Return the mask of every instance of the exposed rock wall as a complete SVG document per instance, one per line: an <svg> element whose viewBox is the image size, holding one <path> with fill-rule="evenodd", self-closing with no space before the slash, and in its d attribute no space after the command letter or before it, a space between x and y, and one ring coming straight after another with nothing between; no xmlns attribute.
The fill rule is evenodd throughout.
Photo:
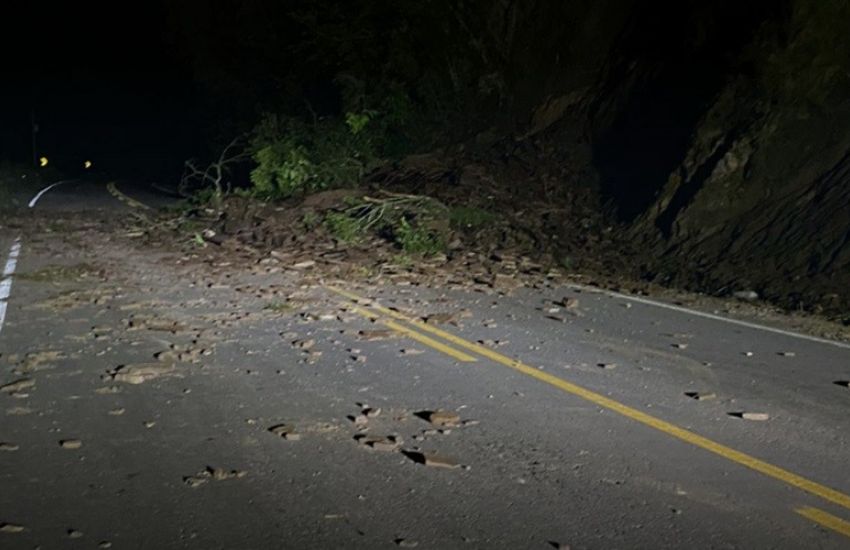
<svg viewBox="0 0 850 550"><path fill-rule="evenodd" d="M830 0L798 0L766 6L753 3L745 14L718 3L727 13L708 7L702 18L680 18L680 33L662 38L658 49L632 47L646 42L641 28L631 26L612 50L608 68L595 89L589 123L593 129L594 165L600 175L602 191L615 206L630 238L643 244L649 257L647 273L656 279L718 293L748 288L787 306L826 310L841 316L850 308L850 39L850 3ZM725 27L729 30L728 42L716 42ZM638 23L647 24L647 14L635 16Z"/></svg>
<svg viewBox="0 0 850 550"><path fill-rule="evenodd" d="M718 291L748 287L792 307L826 307L837 313L850 304L850 47L845 30L850 27L850 4L845 2L795 1L785 19L766 25L740 55L748 61L748 71L735 71L694 128L685 157L668 178L657 198L635 223L632 234L649 239L658 257L659 272L680 282Z"/></svg>

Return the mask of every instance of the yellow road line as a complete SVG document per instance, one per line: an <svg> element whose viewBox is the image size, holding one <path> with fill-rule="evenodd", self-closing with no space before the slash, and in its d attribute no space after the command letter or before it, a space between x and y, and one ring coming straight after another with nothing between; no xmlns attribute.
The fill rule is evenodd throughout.
<svg viewBox="0 0 850 550"><path fill-rule="evenodd" d="M392 321L378 319L379 322L391 329L411 339L426 345L455 359L462 362L477 362L476 358L470 355L455 349L409 328ZM358 307L353 307L352 311L371 319L377 318L376 316Z"/></svg>
<svg viewBox="0 0 850 550"><path fill-rule="evenodd" d="M368 307L397 319L406 321L420 330L434 334L449 342L485 357L534 378L674 437L785 483L820 497L850 510L850 496L786 470L672 424L555 376L500 354L480 345L468 341L433 326L373 303ZM359 303L369 302L357 295L332 286L326 286L329 290Z"/></svg>
<svg viewBox="0 0 850 550"><path fill-rule="evenodd" d="M796 510L797 513L816 523L846 536L850 538L850 523L842 519L816 508L810 507L804 507Z"/></svg>
<svg viewBox="0 0 850 550"><path fill-rule="evenodd" d="M116 185L113 181L107 184L107 189L115 198L133 208L145 209L146 210L150 210L152 208L126 195L117 189Z"/></svg>

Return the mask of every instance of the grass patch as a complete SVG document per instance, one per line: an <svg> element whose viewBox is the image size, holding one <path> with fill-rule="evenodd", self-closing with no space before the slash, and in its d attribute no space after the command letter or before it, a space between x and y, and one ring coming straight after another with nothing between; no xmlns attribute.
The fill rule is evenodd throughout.
<svg viewBox="0 0 850 550"><path fill-rule="evenodd" d="M357 218L353 217L345 212L330 212L325 216L324 225L333 236L343 242L349 243L358 242L363 236L366 230L363 223Z"/></svg>
<svg viewBox="0 0 850 550"><path fill-rule="evenodd" d="M411 223L404 216L399 219L398 225L394 228L395 240L407 254L427 256L436 254L445 250L446 246L444 238L436 232L431 230L426 226Z"/></svg>

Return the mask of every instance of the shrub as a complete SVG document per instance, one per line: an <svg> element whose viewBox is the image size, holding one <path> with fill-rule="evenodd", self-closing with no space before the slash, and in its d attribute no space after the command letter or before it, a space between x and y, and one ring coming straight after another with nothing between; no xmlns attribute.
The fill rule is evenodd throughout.
<svg viewBox="0 0 850 550"><path fill-rule="evenodd" d="M310 231L316 228L321 222L321 217L316 212L312 211L308 211L303 214L302 219L302 224L306 230Z"/></svg>
<svg viewBox="0 0 850 550"><path fill-rule="evenodd" d="M360 222L355 218L344 212L329 212L325 218L325 225L332 234L341 241L346 242L355 242L360 240L365 232L364 228Z"/></svg>
<svg viewBox="0 0 850 550"><path fill-rule="evenodd" d="M365 84L352 78L340 78L337 83L341 86L346 108L341 116L320 118L313 114L312 120L306 121L298 117L266 114L255 128L253 143L253 158L257 165L250 175L255 194L265 198L284 198L334 188L357 186L366 174L383 164L390 157L400 156L409 152L410 142L403 130L413 116L410 99L400 86L390 85L366 95Z"/></svg>
<svg viewBox="0 0 850 550"><path fill-rule="evenodd" d="M396 241L407 254L420 255L433 255L443 251L446 247L444 238L436 232L423 225L410 223L407 218L401 217L398 222L397 226L393 228Z"/></svg>
<svg viewBox="0 0 850 550"><path fill-rule="evenodd" d="M251 173L251 181L256 194L265 198L286 198L333 188L353 187L360 183L364 175L382 164L375 146L371 128L372 113L367 112L347 114L345 120L331 119L308 124L293 118L280 118L270 114L259 127L254 142L253 158L257 165Z"/></svg>

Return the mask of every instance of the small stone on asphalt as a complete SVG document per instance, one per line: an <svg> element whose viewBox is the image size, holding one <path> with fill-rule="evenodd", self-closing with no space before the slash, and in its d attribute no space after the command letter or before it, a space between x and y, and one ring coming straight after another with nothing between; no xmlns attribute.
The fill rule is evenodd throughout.
<svg viewBox="0 0 850 550"><path fill-rule="evenodd" d="M441 468L454 469L460 466L458 463L451 458L437 454L424 454L425 460L425 465L428 466Z"/></svg>
<svg viewBox="0 0 850 550"><path fill-rule="evenodd" d="M389 437L373 438L368 439L366 445L377 451L390 452L397 450L401 443L401 438L394 436L387 436Z"/></svg>
<svg viewBox="0 0 850 550"><path fill-rule="evenodd" d="M384 340L392 337L396 334L389 330L361 330L358 334L360 340L369 341Z"/></svg>
<svg viewBox="0 0 850 550"><path fill-rule="evenodd" d="M300 440L300 436L291 425L283 424L278 424L269 428L268 431L284 439L291 441L295 441Z"/></svg>
<svg viewBox="0 0 850 550"><path fill-rule="evenodd" d="M444 427L457 426L460 422L460 417L457 413L443 410L439 410L430 412L427 417L429 422L437 426Z"/></svg>
<svg viewBox="0 0 850 550"><path fill-rule="evenodd" d="M707 392L685 392L685 395L693 399L700 401L707 400L711 400L716 398L716 394Z"/></svg>
<svg viewBox="0 0 850 550"><path fill-rule="evenodd" d="M35 380L26 378L23 378L7 384L0 386L0 391L8 393L16 393L28 389L35 387Z"/></svg>
<svg viewBox="0 0 850 550"><path fill-rule="evenodd" d="M368 424L368 417L362 413L357 415L348 415L348 419L355 424L354 425L359 427Z"/></svg>
<svg viewBox="0 0 850 550"><path fill-rule="evenodd" d="M316 343L314 339L302 339L300 340L294 340L292 343L292 347L303 350L308 350L312 348Z"/></svg>
<svg viewBox="0 0 850 550"><path fill-rule="evenodd" d="M430 467L449 469L455 469L461 467L454 459L434 453L427 453L419 451L403 451L403 454L413 461Z"/></svg>

